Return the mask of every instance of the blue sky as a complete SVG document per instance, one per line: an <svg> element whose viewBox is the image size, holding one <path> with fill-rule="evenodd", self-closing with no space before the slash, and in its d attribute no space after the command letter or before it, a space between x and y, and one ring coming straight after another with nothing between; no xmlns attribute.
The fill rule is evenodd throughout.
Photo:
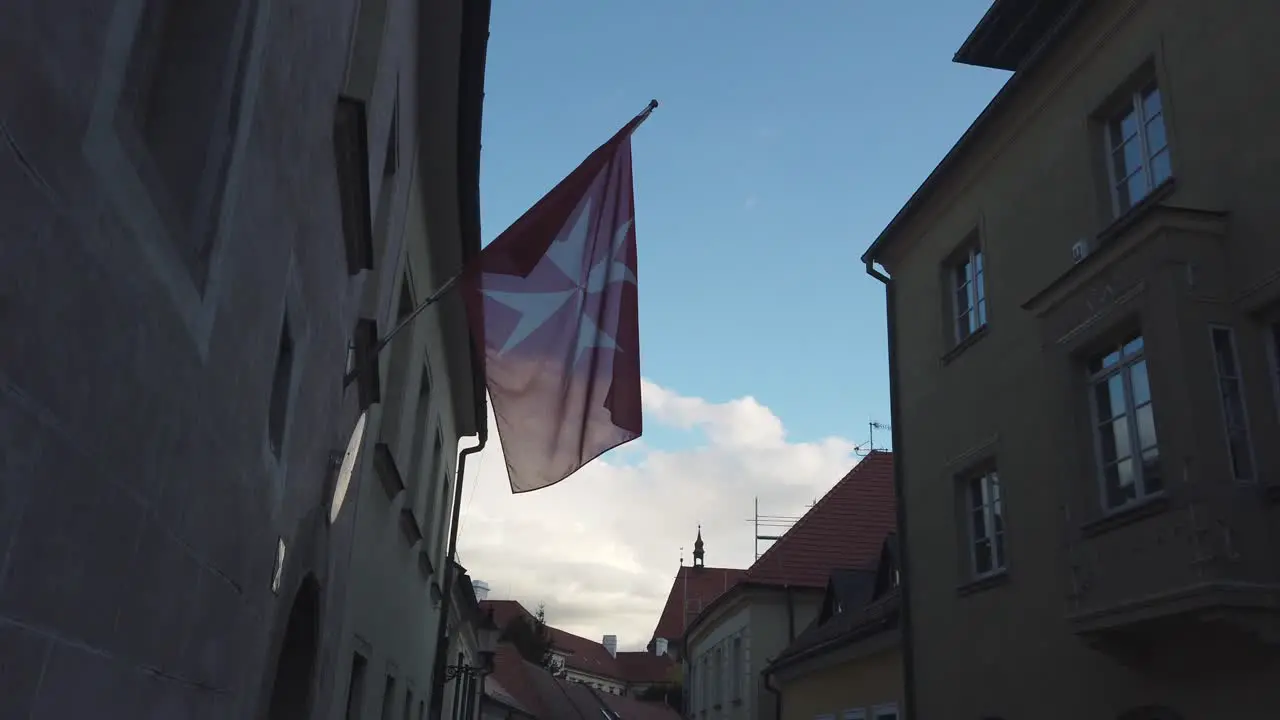
<svg viewBox="0 0 1280 720"><path fill-rule="evenodd" d="M750 394L781 417L793 441L836 435L865 441L868 421L889 422L883 287L865 275L858 257L1004 82L1008 73L957 65L949 60L991 0L774 0L494 0L486 84L482 165L482 223L486 241L494 237L654 97L662 104L634 138L642 357L644 376L682 394L720 402ZM664 447L689 441L649 423L645 441Z"/></svg>

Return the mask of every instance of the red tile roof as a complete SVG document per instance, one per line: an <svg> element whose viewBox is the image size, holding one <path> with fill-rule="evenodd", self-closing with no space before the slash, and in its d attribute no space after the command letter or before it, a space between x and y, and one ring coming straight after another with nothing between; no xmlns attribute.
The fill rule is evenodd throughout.
<svg viewBox="0 0 1280 720"><path fill-rule="evenodd" d="M680 720L680 714L668 705L658 702L641 701L634 698L604 694L600 694L598 698L623 720Z"/></svg>
<svg viewBox="0 0 1280 720"><path fill-rule="evenodd" d="M740 569L682 566L676 576L652 637L678 641L682 638L687 625L691 623L701 610L737 584L747 572Z"/></svg>
<svg viewBox="0 0 1280 720"><path fill-rule="evenodd" d="M676 665L674 659L667 655L660 656L650 652L640 651L636 652L619 652L616 660L623 677L630 683L661 683L675 680Z"/></svg>
<svg viewBox="0 0 1280 720"><path fill-rule="evenodd" d="M609 678L625 682L626 680L622 669L617 661L602 644L553 627L549 627L552 644L555 649L565 654L565 664L568 668L600 677Z"/></svg>
<svg viewBox="0 0 1280 720"><path fill-rule="evenodd" d="M569 668L581 672L626 683L631 682L650 683L668 679L671 660L642 653L619 653L615 659L602 644L551 626L547 626L553 648L565 655L565 665ZM511 600L487 600L480 603L482 610L493 608L495 624L504 629L513 617L521 617L532 623L536 617L518 602ZM642 660L634 656L645 655L653 660Z"/></svg>
<svg viewBox="0 0 1280 720"><path fill-rule="evenodd" d="M533 679L530 675L532 666L523 659L514 645L507 643L500 643L496 649L492 676L501 686L505 693L515 700L521 709L537 717L545 717L545 710L541 698Z"/></svg>
<svg viewBox="0 0 1280 720"><path fill-rule="evenodd" d="M837 569L876 569L885 537L895 529L895 502L893 484L893 455L887 451L872 451L841 480L747 570L745 580L752 584L785 585L825 589L830 573Z"/></svg>

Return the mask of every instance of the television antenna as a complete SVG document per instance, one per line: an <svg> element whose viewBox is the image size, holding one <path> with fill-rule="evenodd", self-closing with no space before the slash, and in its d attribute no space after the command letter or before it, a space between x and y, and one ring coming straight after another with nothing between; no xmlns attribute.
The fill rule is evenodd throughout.
<svg viewBox="0 0 1280 720"><path fill-rule="evenodd" d="M761 555L760 546L761 541L773 542L781 538L783 534L801 518L794 516L772 515L760 515L759 500L758 495L754 500L754 517L746 520L753 523L754 529L754 556L757 561ZM813 507L812 503L807 507Z"/></svg>
<svg viewBox="0 0 1280 720"><path fill-rule="evenodd" d="M891 433L891 426L873 421L868 423L869 433L869 440L855 447L853 452L859 457L865 457L874 451L879 450L885 451L891 450L892 444L891 438L888 446L883 445L877 446L875 436L876 429Z"/></svg>

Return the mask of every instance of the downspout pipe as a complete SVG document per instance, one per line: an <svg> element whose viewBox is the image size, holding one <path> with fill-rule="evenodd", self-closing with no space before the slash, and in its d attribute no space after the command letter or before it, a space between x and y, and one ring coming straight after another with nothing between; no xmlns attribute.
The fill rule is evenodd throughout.
<svg viewBox="0 0 1280 720"><path fill-rule="evenodd" d="M898 546L900 608L899 616L902 644L904 692L903 720L916 720L916 691L915 650L911 598L912 575L910 571L909 556L910 539L904 487L904 447L902 439L902 417L900 379L897 358L898 340L896 326L896 310L897 288L891 277L876 268L874 259L868 254L864 259L867 274L883 283L886 289L887 338L891 415L891 438L893 457L893 473L897 530L901 539Z"/></svg>
<svg viewBox="0 0 1280 720"><path fill-rule="evenodd" d="M481 385L480 398L476 406L477 417L481 418L478 427L477 444L462 450L459 454L453 498L453 506L447 557L445 562L441 604L436 637L436 659L433 704L438 710L437 718L441 716L443 709L444 671L447 654L446 639L447 622L451 611L456 559L458 528L460 517L464 476L467 458L483 450L487 442L487 404L483 399L483 375L479 375L475 381Z"/></svg>
<svg viewBox="0 0 1280 720"><path fill-rule="evenodd" d="M783 696L780 688L774 686L774 675L766 671L762 673L764 681L762 686L775 697L775 717L779 720L781 720L783 711Z"/></svg>

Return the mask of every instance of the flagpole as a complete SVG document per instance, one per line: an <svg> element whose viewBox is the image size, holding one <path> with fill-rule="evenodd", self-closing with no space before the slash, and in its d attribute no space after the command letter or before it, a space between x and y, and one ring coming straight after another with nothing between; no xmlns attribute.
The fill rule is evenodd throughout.
<svg viewBox="0 0 1280 720"><path fill-rule="evenodd" d="M389 332L379 340L366 357L356 359L350 372L343 377L343 388L347 387L358 375L367 362L376 362L379 354L394 338L401 331L410 324L428 307L440 300L460 279L465 272L461 271L449 279L439 288L414 309ZM633 121L632 132L660 105L656 99L651 99L648 105Z"/></svg>
<svg viewBox="0 0 1280 720"><path fill-rule="evenodd" d="M370 350L367 357L358 359L353 368L343 379L343 388L347 387L357 376L366 362L376 361L379 354L394 338L398 333L406 327L427 308L441 299L459 280L464 273L459 272L447 280L433 293L407 315Z"/></svg>

